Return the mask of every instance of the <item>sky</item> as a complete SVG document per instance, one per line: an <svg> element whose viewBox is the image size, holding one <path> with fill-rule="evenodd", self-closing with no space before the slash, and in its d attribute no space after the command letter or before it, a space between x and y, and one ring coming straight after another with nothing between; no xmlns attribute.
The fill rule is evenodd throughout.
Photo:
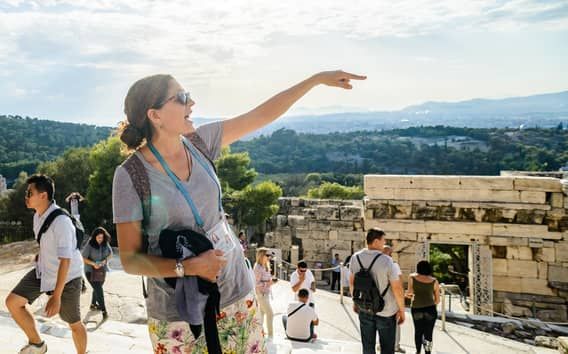
<svg viewBox="0 0 568 354"><path fill-rule="evenodd" d="M369 76L365 82L355 82L353 90L347 91L326 87L316 87L286 114L329 113L352 111L396 110L427 101L456 101L477 98L502 98L568 90L568 0L361 0L209 1L167 0L54 0L36 1L0 0L0 115L18 115L54 120L113 126L124 119L123 104L127 89L139 78L158 73L170 73L189 91L196 104L193 109L195 117L226 118L246 112L271 96L319 71L340 69Z"/></svg>

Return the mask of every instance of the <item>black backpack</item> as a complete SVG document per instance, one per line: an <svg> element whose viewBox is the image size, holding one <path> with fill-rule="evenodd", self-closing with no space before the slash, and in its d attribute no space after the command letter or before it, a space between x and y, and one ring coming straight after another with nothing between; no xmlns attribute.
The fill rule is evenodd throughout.
<svg viewBox="0 0 568 354"><path fill-rule="evenodd" d="M49 228L54 220L60 215L64 215L70 218L74 226L75 230L75 234L77 242L77 249L81 248L83 244L85 232L82 223L73 216L66 210L62 208L58 208L53 211L49 214L44 222L41 227L38 234L37 239L38 244L39 244L42 236Z"/></svg>
<svg viewBox="0 0 568 354"><path fill-rule="evenodd" d="M385 305L384 297L390 286L390 282L381 295L378 286L375 282L371 270L375 262L382 254L378 254L374 258L368 268L363 267L358 254L356 258L360 266L360 270L354 274L354 280L353 301L358 307L360 311L371 314L375 314L382 311Z"/></svg>

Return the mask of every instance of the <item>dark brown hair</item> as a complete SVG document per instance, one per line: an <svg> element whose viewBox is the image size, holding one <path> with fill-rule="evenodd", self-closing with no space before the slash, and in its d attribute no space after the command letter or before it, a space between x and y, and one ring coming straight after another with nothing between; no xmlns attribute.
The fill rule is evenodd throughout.
<svg viewBox="0 0 568 354"><path fill-rule="evenodd" d="M105 228L101 227L96 227L91 234L89 242L89 244L93 247L98 249L99 245L97 241L96 242L96 238L99 234L103 234L104 238L103 239L102 246L107 246L105 245L110 244L111 238L110 234L109 233Z"/></svg>
<svg viewBox="0 0 568 354"><path fill-rule="evenodd" d="M367 245L370 245L375 239L379 239L380 240L385 234L383 230L379 228L375 227L372 227L368 232L366 238Z"/></svg>
<svg viewBox="0 0 568 354"><path fill-rule="evenodd" d="M151 141L153 133L152 126L147 116L147 111L152 108L159 109L159 103L165 101L170 83L174 79L171 75L163 74L159 74L143 78L135 82L130 88L125 98L124 107L124 113L126 114L127 120L120 123L118 133L121 139L127 146L129 150L135 150L146 142Z"/></svg>
<svg viewBox="0 0 568 354"><path fill-rule="evenodd" d="M55 185L53 180L48 176L41 174L36 174L31 176L26 180L26 184L29 185L33 184L38 192L47 192L48 200L51 201L53 200L55 191Z"/></svg>

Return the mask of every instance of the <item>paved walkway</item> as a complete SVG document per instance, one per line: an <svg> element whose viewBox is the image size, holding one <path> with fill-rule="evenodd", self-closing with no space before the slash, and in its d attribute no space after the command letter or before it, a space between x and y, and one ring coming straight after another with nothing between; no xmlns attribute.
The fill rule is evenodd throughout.
<svg viewBox="0 0 568 354"><path fill-rule="evenodd" d="M281 316L285 311L288 303L292 298L292 293L288 282L280 281L274 286L274 297L272 301L275 313L274 324L275 334L269 343L269 352L281 354L294 353L361 353L358 318L351 309L351 300L346 297L344 306L339 303L339 295L322 290L316 291L316 310L320 318L320 325L315 328L319 338L313 343L296 343L284 339L284 331L281 321ZM120 265L116 258L113 262L115 271L109 274L105 288L105 295L107 300L110 319L95 331L89 333L89 353L150 353L151 349L146 326L144 324L144 309L139 277L129 275L120 270ZM531 346L449 323L447 325L447 332L441 332L439 320L434 335L434 353L528 353L557 353L557 351ZM28 268L0 275L0 353L15 353L25 342L25 337L7 313L4 302L5 297ZM49 353L72 353L74 350L69 330L58 318L48 319L41 317L42 307L46 302L40 298L34 305L32 309L38 317L39 328L48 344ZM402 327L401 344L408 354L414 352L412 320L407 312L407 320ZM86 314L90 299L90 290L82 296L82 314Z"/></svg>

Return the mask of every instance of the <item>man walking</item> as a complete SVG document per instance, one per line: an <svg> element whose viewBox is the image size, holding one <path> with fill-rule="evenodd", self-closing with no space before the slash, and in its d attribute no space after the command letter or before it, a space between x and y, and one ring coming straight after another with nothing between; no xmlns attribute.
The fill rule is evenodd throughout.
<svg viewBox="0 0 568 354"><path fill-rule="evenodd" d="M396 327L397 323L402 324L405 319L403 289L399 276L395 272L392 259L381 252L385 244L385 232L378 228L373 228L368 231L366 239L368 248L360 251L353 255L350 264L350 290L355 302L373 304L368 308L364 308L354 305L354 311L358 313L363 350L363 354L375 354L376 336L378 331L381 350L381 354L394 354L395 345ZM372 282L362 290L359 288L365 280ZM378 311L370 310L379 307ZM358 294L365 295L360 298ZM365 301L358 301L360 299Z"/></svg>
<svg viewBox="0 0 568 354"><path fill-rule="evenodd" d="M44 175L33 175L27 181L27 188L25 200L27 207L35 210L33 222L33 229L40 246L35 267L22 278L6 299L6 305L15 321L24 332L28 339L28 344L21 349L20 353L29 354L47 352L47 346L40 336L31 312L26 308L26 304L30 304L44 292L50 297L44 310L46 316L51 317L59 313L62 320L69 324L77 353L82 354L86 352L87 338L86 330L81 320L80 307L81 282L83 271L83 263L80 251L78 250L75 227L71 219L65 215L57 216L51 223L45 232L40 233L42 226L50 214L59 208L54 201L54 183L50 178Z"/></svg>
<svg viewBox="0 0 568 354"><path fill-rule="evenodd" d="M332 270L332 273L331 291L335 291L335 284L337 283L338 287L338 291L339 290L341 286L340 281L340 272L341 272L339 255L337 252L331 262L332 267L336 267Z"/></svg>

